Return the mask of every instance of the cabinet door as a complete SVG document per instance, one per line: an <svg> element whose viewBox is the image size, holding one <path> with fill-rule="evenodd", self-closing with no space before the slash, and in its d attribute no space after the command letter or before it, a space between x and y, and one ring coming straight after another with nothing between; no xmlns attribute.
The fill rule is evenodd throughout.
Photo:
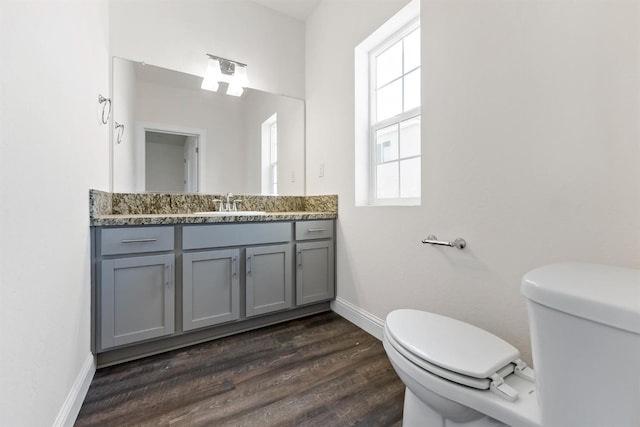
<svg viewBox="0 0 640 427"><path fill-rule="evenodd" d="M239 249L232 249L190 253L183 254L183 330L190 330L239 319L240 306L239 301L239 278L238 273Z"/></svg>
<svg viewBox="0 0 640 427"><path fill-rule="evenodd" d="M333 240L329 241L325 241L305 243L298 243L296 246L296 304L300 305L332 299L335 295L334 257L333 254Z"/></svg>
<svg viewBox="0 0 640 427"><path fill-rule="evenodd" d="M175 298L173 270L174 255L156 255L151 256L122 258L102 261L101 288L101 345L103 349L171 334L174 332L174 304Z"/></svg>
<svg viewBox="0 0 640 427"><path fill-rule="evenodd" d="M246 317L252 316L289 308L292 306L292 287L291 244L264 247L246 248Z"/></svg>

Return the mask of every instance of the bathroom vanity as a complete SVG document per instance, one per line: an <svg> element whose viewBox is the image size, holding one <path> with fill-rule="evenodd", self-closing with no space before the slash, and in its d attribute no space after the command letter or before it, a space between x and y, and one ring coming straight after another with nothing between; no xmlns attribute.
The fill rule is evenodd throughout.
<svg viewBox="0 0 640 427"><path fill-rule="evenodd" d="M135 213L118 211L116 199L125 195L91 191L92 277L92 341L99 367L113 364L329 310L329 303L335 296L335 224L337 200L333 195L330 201L320 200L320 208L305 197L287 197L285 201L266 196L252 196L258 199L267 197L267 205L254 201L251 211L258 207L272 209L260 214L171 212ZM172 209L206 212L207 196L189 195L165 195ZM160 195L130 194L125 197L137 198L121 205L149 211L148 203L140 198L152 199ZM326 210L282 210L305 208ZM173 197L187 202L180 205Z"/></svg>

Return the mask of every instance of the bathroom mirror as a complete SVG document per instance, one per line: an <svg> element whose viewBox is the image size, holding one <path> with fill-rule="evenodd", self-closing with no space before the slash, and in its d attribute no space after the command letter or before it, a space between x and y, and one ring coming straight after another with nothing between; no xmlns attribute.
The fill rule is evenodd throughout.
<svg viewBox="0 0 640 427"><path fill-rule="evenodd" d="M200 88L202 77L183 73L121 58L113 58L113 92L112 191L117 192L167 192L261 194L304 195L304 101L286 96L272 94L249 88L239 97L204 90Z"/></svg>

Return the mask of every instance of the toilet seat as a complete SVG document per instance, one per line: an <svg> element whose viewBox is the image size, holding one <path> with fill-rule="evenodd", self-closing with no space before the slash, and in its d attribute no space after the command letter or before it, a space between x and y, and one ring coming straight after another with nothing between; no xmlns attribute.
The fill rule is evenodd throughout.
<svg viewBox="0 0 640 427"><path fill-rule="evenodd" d="M387 316L385 333L390 344L407 359L421 368L440 377L460 384L478 389L490 389L507 400L513 401L517 399L517 392L504 383L503 377L513 373L533 382L535 373L520 360L520 352L507 342L484 330L460 321L432 313L415 310L405 309L394 311Z"/></svg>

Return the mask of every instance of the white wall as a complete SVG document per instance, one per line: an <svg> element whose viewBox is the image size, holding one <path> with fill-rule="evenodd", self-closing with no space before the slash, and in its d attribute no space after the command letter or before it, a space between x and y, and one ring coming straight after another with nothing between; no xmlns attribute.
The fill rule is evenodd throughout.
<svg viewBox="0 0 640 427"><path fill-rule="evenodd" d="M74 397L79 394L80 403L93 371L93 358L90 352L90 279L88 188L108 189L108 126L99 123L98 93L108 97L108 6L106 1L83 2L59 0L45 1L5 1L0 2L0 36L2 63L0 70L0 198L0 426L47 426L75 419Z"/></svg>
<svg viewBox="0 0 640 427"><path fill-rule="evenodd" d="M207 62L207 53L246 63L251 87L269 92L304 98L304 24L247 0L182 0L146 1L112 0L110 4L111 55L118 56L200 76L204 74Z"/></svg>
<svg viewBox="0 0 640 427"><path fill-rule="evenodd" d="M134 190L137 182L135 173L136 161L136 146L131 143L135 138L136 133L135 126L135 102L136 86L135 63L118 58L114 58L112 66L113 85L112 89L113 115L113 126L117 122L124 125L124 131L113 129L113 166L114 170L112 175L114 192L129 192ZM118 133L120 133L120 143L117 143Z"/></svg>
<svg viewBox="0 0 640 427"><path fill-rule="evenodd" d="M323 1L307 23L306 60L308 194L339 193L337 265L338 297L382 319L394 308L412 307L444 314L476 324L512 342L530 360L528 325L525 303L519 289L522 275L532 268L552 262L576 260L640 267L640 106L640 3L616 1L577 2L421 1L423 58L422 181L422 207L354 207L354 115L353 48L403 5L406 1ZM423 245L420 240L432 233L443 239L465 238L469 245L464 251ZM319 164L325 163L325 177L318 177Z"/></svg>

